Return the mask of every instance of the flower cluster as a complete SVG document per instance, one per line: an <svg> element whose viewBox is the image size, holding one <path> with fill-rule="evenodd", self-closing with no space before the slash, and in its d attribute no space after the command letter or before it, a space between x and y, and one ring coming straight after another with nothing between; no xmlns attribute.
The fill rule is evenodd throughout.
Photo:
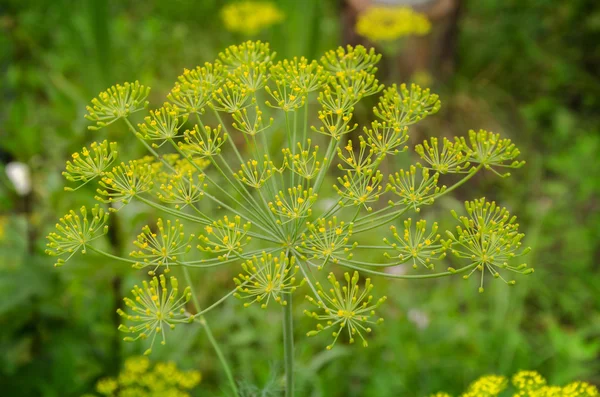
<svg viewBox="0 0 600 397"><path fill-rule="evenodd" d="M481 199L464 203L468 216L458 216L453 210L452 213L459 223L454 233L447 231L449 239L446 245L455 256L470 262L467 268L473 269L463 278L468 279L475 271L479 271L481 275L479 292L483 292L484 271L488 271L494 278L499 278L509 285L513 285L517 282L513 280L508 281L500 274L498 270L507 270L522 274L528 274L533 272L533 268L528 268L526 264L515 266L509 264L512 259L525 255L529 252L529 248L523 249L521 241L524 235L518 232L518 224L515 217L511 217L507 209L497 206L495 202L489 202L482 198Z"/></svg>
<svg viewBox="0 0 600 397"><path fill-rule="evenodd" d="M111 87L106 91L100 93L97 98L92 99L91 106L87 106L88 113L85 117L89 120L96 122L96 126L90 126L89 130L96 130L107 126L122 118L126 117L133 113L140 111L147 107L149 103L146 99L151 89L142 85L137 81L132 83L117 84Z"/></svg>
<svg viewBox="0 0 600 397"><path fill-rule="evenodd" d="M134 263L134 268L141 269L149 266L154 268L147 273L154 277L156 269L161 266L165 267L164 273L169 273L169 265L177 265L180 257L191 249L191 242L194 237L193 234L187 237L185 235L182 224L177 220L173 223L168 219L166 226L160 217L154 231L147 225L143 227L142 232L133 243L139 249L130 253L130 256L140 261Z"/></svg>
<svg viewBox="0 0 600 397"><path fill-rule="evenodd" d="M404 37L413 35L420 36L426 35L431 30L431 24L424 14L419 13L408 7L369 7L367 10L359 15L356 25L356 32L374 42L385 42L394 41Z"/></svg>
<svg viewBox="0 0 600 397"><path fill-rule="evenodd" d="M72 160L66 162L66 171L62 174L67 180L75 182L83 182L76 189L65 187L65 190L71 191L77 189L98 177L103 175L105 171L115 160L117 156L117 144L114 142L109 143L106 140L100 143L92 142L89 149L85 147L79 152L72 154Z"/></svg>
<svg viewBox="0 0 600 397"><path fill-rule="evenodd" d="M585 382L577 381L571 383L563 387L548 385L546 379L541 376L538 372L525 370L517 373L512 377L513 397L590 397L599 396L600 393L596 387ZM509 383L507 378L503 376L489 375L480 378L474 382L469 386L467 391L460 395L460 397L496 397L509 388ZM438 392L428 397L451 397L451 395L443 392Z"/></svg>
<svg viewBox="0 0 600 397"><path fill-rule="evenodd" d="M286 306L287 301L282 300L283 293L292 293L297 289L296 280L296 274L299 270L299 266L295 264L295 257L288 258L283 251L279 257L272 257L274 255L263 252L261 257L254 257L241 265L244 272L239 274L234 280L237 286L237 292L233 295L241 299L251 299L251 301L243 304L247 307L256 302L261 304L261 308L266 308L271 298L276 302Z"/></svg>
<svg viewBox="0 0 600 397"><path fill-rule="evenodd" d="M470 132L467 137L431 138L413 147L421 161L398 170L395 158L408 150L413 125L436 113L442 105L437 95L414 84L384 87L375 77L381 55L362 46L345 46L327 52L318 60L299 58L277 60L268 43L250 41L224 49L215 61L182 71L162 105L140 116L135 113L144 110L149 89L136 82L113 86L93 100L87 117L95 122L93 130L111 125L128 129L145 147L149 155L138 158L109 142L94 143L69 159L64 177L73 182L96 184L96 199L117 213L145 205L162 214L158 221L142 228L127 259L104 252L92 244L106 233L107 210L101 206L64 216L49 237L48 254L63 256L58 264L89 248L100 255L148 270L151 280L133 289L134 298L125 298L130 311L119 314L137 324L120 327L134 339L165 339L165 329L194 318L184 308L193 295L189 287L179 294L176 280L172 278L170 291L164 274L176 266L189 279L188 270L222 266L240 266L229 293L202 311L194 299L197 321L206 326L205 314L233 295L243 300L245 306L279 301L289 314L288 296L306 283L309 303L318 307L308 315L319 323L310 336L330 328L335 342L346 332L350 343L359 338L364 346L376 320L374 311L386 298L374 299L370 280L360 284L359 274L399 279L444 277L460 274L467 278L479 270L482 290L484 273L504 280L504 270L526 274L532 271L512 261L526 253L516 221L504 208L484 199L467 202L465 217L453 213L459 224L454 231L440 231L437 222L410 217L462 185L481 171L507 176L498 170L522 167L517 147L509 140L489 131ZM268 23L258 21L257 3L253 3L252 18L241 20L238 16L251 2L226 5L223 14L233 30L254 34ZM404 21L401 32L379 23L389 34L425 33L427 24L416 15L399 9L391 13ZM376 96L372 122L360 129L354 117L355 107L368 96ZM464 264L438 273L435 269L448 252ZM412 266L414 274L381 271L390 266ZM337 266L350 270L340 284L335 277ZM366 245L365 233L375 235L375 245ZM331 287L326 289L320 282L326 277Z"/></svg>
<svg viewBox="0 0 600 397"><path fill-rule="evenodd" d="M162 396L177 397L190 397L189 391L193 390L201 381L202 377L200 372L195 370L181 371L174 362L159 362L152 366L148 358L144 356L135 356L127 359L122 370L117 377L101 378L96 385L96 392L102 396L115 397L158 397Z"/></svg>
<svg viewBox="0 0 600 397"><path fill-rule="evenodd" d="M97 205L89 211L85 206L81 207L80 212L81 216L73 210L60 219L56 226L57 232L52 232L47 236L48 241L46 254L54 256L59 256L68 255L66 259L60 257L55 264L55 266L61 266L67 261L76 253L80 251L85 254L87 245L106 234L108 231L107 220L108 222L109 213Z"/></svg>
<svg viewBox="0 0 600 397"><path fill-rule="evenodd" d="M191 298L191 292L190 287L186 287L184 291L180 293L177 279L173 277L169 278L170 290L165 276L161 274L159 278L153 277L150 282L143 281L142 287L135 285L131 292L134 299L125 297L124 302L131 311L131 315L120 309L116 310L119 315L129 321L136 323L138 325L120 325L119 330L128 334L136 334L136 337L125 337L124 341L134 341L138 339L151 339L150 348L146 350L145 355L150 354L157 335L162 338L161 344L166 344L166 329L174 330L177 323L188 323L194 321L194 315L187 313L185 307Z"/></svg>
<svg viewBox="0 0 600 397"><path fill-rule="evenodd" d="M316 330L308 332L307 336L314 336L325 330L332 328L333 341L326 349L331 349L344 329L347 330L349 343L354 343L357 336L362 340L362 344L366 347L368 343L364 335L372 332L370 325L382 323L382 318L375 319L375 309L387 300L385 296L375 301L371 293L373 286L367 277L362 292L358 284L359 274L355 271L351 277L349 273L343 274L347 284L342 286L333 273L329 274L328 278L331 288L326 290L320 283L316 283L318 295L317 299L307 296L307 300L319 309L319 313L306 310L305 314L319 321Z"/></svg>

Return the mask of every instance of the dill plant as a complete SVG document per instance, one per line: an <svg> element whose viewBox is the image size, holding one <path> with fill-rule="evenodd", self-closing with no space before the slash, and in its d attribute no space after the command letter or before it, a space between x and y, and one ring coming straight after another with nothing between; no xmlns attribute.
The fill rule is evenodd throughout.
<svg viewBox="0 0 600 397"><path fill-rule="evenodd" d="M148 355L157 341L165 345L169 330L186 323L203 325L228 378L233 392L237 393L235 379L204 317L231 296L241 299L243 306L282 307L287 396L294 395L292 295L306 295L305 314L316 322L313 330L305 330L307 336L320 338L328 350L338 343L358 343L367 347L369 334L383 321L376 313L387 297L378 295L370 278L419 279L451 276L476 277L480 293L487 277L514 284L508 272L527 274L534 270L513 260L526 253L515 217L494 202L481 198L466 202L463 212L451 212L457 223L455 230L440 232L438 224L419 219L421 207L430 206L483 171L507 178L509 169L522 167L518 150L510 140L488 131L470 132L467 137L431 138L413 148L421 160L403 171L385 172L396 156L406 155L410 126L440 110L439 96L415 85L383 87L375 76L380 55L361 46L341 48L326 53L319 61L296 58L278 61L266 42L247 42L227 48L214 62L183 71L161 107L147 111L148 88L136 82L113 86L92 101L86 117L94 123L89 129L96 130L118 122L138 138L150 154L146 157L117 162L123 149L113 142L100 141L74 154L64 173L72 191L92 182L97 183L96 207L67 213L48 237L48 254L58 256L57 266L63 265L77 253L102 255L147 271L151 280L135 286L120 312L125 340L148 339ZM118 257L100 249L95 242L107 233L107 222L112 213L124 210L133 200L162 212L165 218L142 228L129 258ZM229 294L202 309L188 271L228 265L235 274ZM360 130L353 120L354 108L364 97L378 95L374 121ZM366 245L364 236L378 230L387 235L380 245ZM407 264L416 272L401 274L386 270ZM185 277L185 286L168 273L178 267ZM332 191L326 175L332 171L338 174ZM437 270L449 255L456 259L444 270ZM139 111L148 114L136 125L132 120Z"/></svg>

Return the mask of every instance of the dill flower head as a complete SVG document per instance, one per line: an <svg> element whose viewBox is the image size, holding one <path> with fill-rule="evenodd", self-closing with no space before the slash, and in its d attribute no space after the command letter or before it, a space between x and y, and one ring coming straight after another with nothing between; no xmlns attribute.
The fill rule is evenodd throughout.
<svg viewBox="0 0 600 397"><path fill-rule="evenodd" d="M66 162L66 170L62 174L68 180L74 182L83 182L75 189L65 186L65 190L70 191L76 190L89 182L102 175L115 160L117 156L117 144L114 142L109 143L106 140L100 143L94 141L88 148L84 147L81 152L72 153L72 160Z"/></svg>
<svg viewBox="0 0 600 397"><path fill-rule="evenodd" d="M154 179L156 167L142 160L132 160L127 163L123 162L109 171L104 172L99 184L102 189L97 189L96 200L106 203L121 203L124 205L128 204L133 198L145 192L150 191L154 184ZM158 168L162 165L158 163Z"/></svg>
<svg viewBox="0 0 600 397"><path fill-rule="evenodd" d="M382 323L383 318L375 319L375 309L381 305L387 298L383 297L374 302L373 297L370 293L373 287L368 277L361 292L359 284L359 274L355 271L351 277L349 273L344 274L347 285L341 285L332 272L327 278L332 287L327 291L320 283L316 284L318 295L317 299L306 295L307 300L318 308L320 312L311 312L305 309L305 314L321 322L317 324L317 329L307 333L307 336L314 336L325 330L332 328L333 341L326 349L331 349L344 329L348 332L349 343L354 343L356 335L362 340L364 348L369 345L364 336L372 331L370 325Z"/></svg>
<svg viewBox="0 0 600 397"><path fill-rule="evenodd" d="M133 83L124 83L123 85L117 84L105 91L100 93L97 98L93 99L91 105L86 107L88 114L84 116L89 120L94 121L97 125L87 127L91 130L96 130L107 126L122 118L126 117L147 107L149 103L145 100L151 89L142 85L137 80Z"/></svg>
<svg viewBox="0 0 600 397"><path fill-rule="evenodd" d="M320 323L310 336L330 328L334 338L347 331L350 342L366 336L374 319L374 309L386 299L373 300L370 280L359 286L359 272L390 278L430 278L489 271L498 279L502 270L529 272L523 265L515 267L508 260L523 254L518 226L506 210L484 200L466 203L467 216L454 215L460 225L442 241L436 222L412 221L409 215L465 183L479 171L520 167L518 148L508 140L486 131L470 132L468 138L431 139L415 147L423 162L397 169L394 156L406 151L412 125L437 112L441 105L438 95L415 84L384 87L375 76L382 55L362 46L344 46L325 53L319 60L295 58L276 61L268 43L248 41L224 49L213 62L183 70L162 105L140 116L129 117L146 106L147 89L138 83L117 84L92 101L88 115L97 129L119 120L152 156L116 161L116 147L106 141L88 146L68 161L65 176L80 187L89 182L97 183L96 198L114 211L133 201L163 213L163 219L142 229L130 258L119 258L89 244L106 232L106 213L97 206L91 220L88 213L69 213L49 237L48 253L68 257L88 250L147 269L151 277L176 265L187 275L188 270L237 264L243 264L232 291L205 309L195 308L200 317L232 296L266 307L271 300L282 304L288 320L292 301L286 298L306 281L317 310L308 314ZM165 276L158 276L134 290L134 297L125 301L131 310L119 313L135 324L121 329L134 335L127 340L165 337L165 328L193 319L184 311L191 292L180 294L173 278L169 290ZM224 7L223 17L239 31L256 34L276 12L265 12L261 7L274 7L271 3L242 1ZM425 33L429 25L408 9L390 9L387 14L404 15L401 34ZM360 130L353 114L363 99L378 94L373 121ZM444 259L448 251L467 263L458 269L432 273L434 262ZM316 271L330 264L351 269L342 282ZM380 245L365 245L364 233L375 235L391 227L394 236ZM419 274L404 275L381 270L409 262ZM198 259L186 258L194 236L198 236ZM461 178L446 189L447 173L458 173ZM399 35L392 27L377 23L378 32ZM323 288L317 280L327 277L331 288ZM182 224L194 228L194 235L185 235ZM328 176L335 166L339 171L332 180ZM404 221L404 229L397 232L394 226ZM356 131L351 140L344 136ZM296 283L298 271L304 276Z"/></svg>
<svg viewBox="0 0 600 397"><path fill-rule="evenodd" d="M397 233L395 225L390 228L397 243L391 243L385 237L383 241L398 253L390 254L386 252L384 255L389 258L397 258L401 262L412 260L413 268L417 268L419 264L428 269L434 269L434 262L445 258L445 248L440 240L441 235L437 233L438 229L438 224L434 222L429 233L427 233L427 224L426 220L420 220L416 222L413 231L412 224L412 219L408 218L404 223L404 231L402 237Z"/></svg>
<svg viewBox="0 0 600 397"><path fill-rule="evenodd" d="M147 273L153 277L156 271L160 266L165 266L165 273L170 272L169 265L177 265L182 256L191 249L191 241L195 236L192 234L186 237L182 225L178 219L173 223L169 220L164 224L163 220L159 217L155 229L147 225L143 227L142 232L133 243L139 249L130 253L130 256L139 260L134 264L134 268L141 269L149 266L154 268Z"/></svg>
<svg viewBox="0 0 600 397"><path fill-rule="evenodd" d="M188 323L194 321L194 316L186 312L185 307L191 298L191 292L190 287L186 287L182 294L179 290L178 281L174 276L169 278L170 290L165 276L161 274L159 278L153 277L150 282L143 281L142 287L135 285L131 292L135 299L125 297L124 302L131 311L130 314L118 308L117 313L127 320L138 324L128 326L121 324L118 330L130 334L138 334L134 337L125 337L124 341L134 341L138 339L151 339L151 344L144 354L147 355L151 353L156 337L160 335L162 339L161 344L166 344L166 329L174 329L177 323Z"/></svg>
<svg viewBox="0 0 600 397"><path fill-rule="evenodd" d="M404 37L413 35L422 36L428 34L431 28L431 24L424 14L419 13L408 7L370 7L363 13L359 15L356 25L356 32L374 42L390 42Z"/></svg>
<svg viewBox="0 0 600 397"><path fill-rule="evenodd" d="M513 259L529 253L529 248L523 249L521 241L525 234L517 232L519 225L516 221L516 217L511 217L507 209L497 206L495 202L489 202L482 198L481 199L464 203L468 216L459 216L452 210L453 217L461 224L456 227L456 233L446 232L449 238L446 245L455 256L469 261L472 268L471 272L462 277L467 279L476 271L480 272L481 278L479 291L483 293L483 286L484 272L488 272L495 278L499 278L509 285L513 285L517 282L513 280L508 281L500 274L498 270L506 270L522 274L529 274L533 272L533 268L527 268L526 263L516 266L509 264Z"/></svg>
<svg viewBox="0 0 600 397"><path fill-rule="evenodd" d="M221 9L221 17L227 30L236 33L240 33L249 36L253 36L265 29L284 20L284 14L274 3L266 1L241 1L228 4Z"/></svg>
<svg viewBox="0 0 600 397"><path fill-rule="evenodd" d="M85 206L81 207L79 212L81 216L76 212L72 210L60 219L56 226L56 232L49 233L46 254L54 256L61 256L68 255L66 259L60 257L54 266L61 266L67 261L76 253L80 251L84 254L86 253L86 246L93 241L105 235L108 231L107 220L108 222L109 213L97 205L89 211Z"/></svg>
<svg viewBox="0 0 600 397"><path fill-rule="evenodd" d="M241 299L251 299L251 301L243 304L247 307L256 302L261 304L261 308L265 309L271 299L284 306L288 302L282 299L282 293L293 293L298 286L296 283L296 274L299 270L299 266L295 264L295 256L290 259L282 251L279 257L263 252L259 258L255 256L241 265L244 272L233 279L237 286L235 296Z"/></svg>
<svg viewBox="0 0 600 397"><path fill-rule="evenodd" d="M440 151L438 138L432 137L429 141L425 140L422 144L415 145L415 152L427 163L426 167L442 174L451 173L461 173L468 172L470 164L468 161L470 155L470 151L460 140L456 139L452 141L444 137L442 141L442 147Z"/></svg>
<svg viewBox="0 0 600 397"><path fill-rule="evenodd" d="M225 215L223 219L219 219L204 227L205 235L199 235L198 239L202 242L196 247L204 252L223 254L219 256L219 259L225 260L231 255L237 256L242 253L244 246L252 239L246 236L251 226L251 222L243 223L240 216L236 216L232 219Z"/></svg>

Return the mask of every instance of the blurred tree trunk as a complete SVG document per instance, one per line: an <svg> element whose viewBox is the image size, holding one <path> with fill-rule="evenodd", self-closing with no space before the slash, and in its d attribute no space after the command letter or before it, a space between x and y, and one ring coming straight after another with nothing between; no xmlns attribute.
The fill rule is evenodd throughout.
<svg viewBox="0 0 600 397"><path fill-rule="evenodd" d="M397 59L389 63L390 67L398 67L398 73L391 73L388 69L388 75L393 74L407 80L416 72L428 72L437 79L447 79L454 71L456 52L456 41L458 30L458 23L460 12L462 8L462 0L346 0L342 19L344 41L351 44L375 45L364 38L357 35L354 29L358 15L373 6L394 7L410 7L425 14L432 24L431 33L423 37L412 37L407 39L406 45Z"/></svg>

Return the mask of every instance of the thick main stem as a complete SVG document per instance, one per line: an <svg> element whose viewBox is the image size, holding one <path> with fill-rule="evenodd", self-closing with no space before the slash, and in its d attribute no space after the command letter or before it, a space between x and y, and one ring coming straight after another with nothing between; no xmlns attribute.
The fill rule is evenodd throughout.
<svg viewBox="0 0 600 397"><path fill-rule="evenodd" d="M199 321L204 328L207 336L219 360L228 379L231 388L233 392L236 397L239 395L238 392L237 387L230 368L222 352L218 343L215 339L209 326L203 315L201 315ZM199 314L201 311L199 302L194 290L191 278L189 272L187 268L183 267L183 270L186 281L192 291L192 299L196 310Z"/></svg>
<svg viewBox="0 0 600 397"><path fill-rule="evenodd" d="M285 392L286 397L294 397L294 349L293 328L292 305L292 297L291 293L283 293L284 304L283 307L283 332L284 352L285 374L285 381L286 385Z"/></svg>

